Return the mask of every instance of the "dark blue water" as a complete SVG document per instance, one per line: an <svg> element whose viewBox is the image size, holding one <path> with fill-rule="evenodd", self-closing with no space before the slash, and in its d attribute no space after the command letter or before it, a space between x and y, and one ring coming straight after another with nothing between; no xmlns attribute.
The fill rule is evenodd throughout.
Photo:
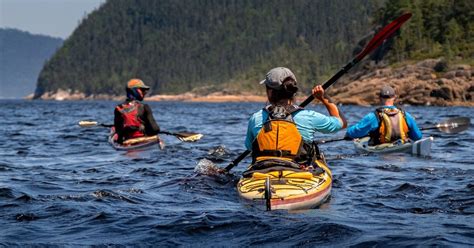
<svg viewBox="0 0 474 248"><path fill-rule="evenodd" d="M239 199L235 186L240 174L250 161L246 160L233 170L234 176L210 176L198 174L194 170L200 160L206 158L223 167L243 151L243 142L249 115L264 105L256 103L186 103L170 102L150 103L162 129L170 131L193 131L203 133L205 137L196 143L183 143L171 136L163 137L168 146L164 149L130 153L114 151L106 141L108 130L101 128L81 128L76 125L79 120L92 119L105 123L112 122L114 102L55 102L33 101L0 101L0 137L0 243L4 245L124 245L247 246L381 246L472 246L474 242L474 134L473 127L461 134L444 134L434 131L424 133L435 137L431 158L421 158L408 155L358 155L348 141L323 145L321 149L325 152L335 180L331 199L320 208L301 212L274 211L268 212ZM407 107L421 126L454 116L474 117L474 108ZM352 124L360 118L371 108L344 106L342 108ZM330 138L343 135L343 131L337 135L320 137Z"/></svg>

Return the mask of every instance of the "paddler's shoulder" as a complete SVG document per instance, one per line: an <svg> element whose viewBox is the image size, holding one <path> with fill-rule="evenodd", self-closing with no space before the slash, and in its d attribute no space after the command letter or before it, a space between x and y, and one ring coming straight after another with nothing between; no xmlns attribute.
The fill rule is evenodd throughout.
<svg viewBox="0 0 474 248"><path fill-rule="evenodd" d="M261 109L257 111L252 114L251 114L250 118L254 118L261 117L264 113L268 113L263 109Z"/></svg>
<svg viewBox="0 0 474 248"><path fill-rule="evenodd" d="M267 117L268 119L268 112L263 109L261 109L250 115L249 121L256 121L263 122Z"/></svg>
<svg viewBox="0 0 474 248"><path fill-rule="evenodd" d="M299 117L317 117L324 116L324 115L318 112L313 110L305 109L301 108L292 113L294 117L298 116Z"/></svg>

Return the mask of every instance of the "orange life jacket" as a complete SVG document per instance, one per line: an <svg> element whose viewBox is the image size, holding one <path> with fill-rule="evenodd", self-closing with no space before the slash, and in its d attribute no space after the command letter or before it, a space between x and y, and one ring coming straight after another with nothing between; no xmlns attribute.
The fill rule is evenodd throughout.
<svg viewBox="0 0 474 248"><path fill-rule="evenodd" d="M143 113L143 105L137 101L131 101L118 105L116 108L121 114L123 121L124 138L127 139L141 137L145 136L145 130L144 123L139 117L140 112Z"/></svg>
<svg viewBox="0 0 474 248"><path fill-rule="evenodd" d="M291 114L301 109L294 106L289 106L285 107L279 106L274 106L270 105L263 109L268 113L268 120L263 125L252 145L252 155L254 162L258 162L269 159L280 159L289 161L293 161L299 157L302 152L304 142L302 137L298 130L295 122L294 122Z"/></svg>
<svg viewBox="0 0 474 248"><path fill-rule="evenodd" d="M409 130L406 119L404 111L396 108L385 108L384 107L376 109L375 114L379 122L379 128L370 134L372 146L373 145L381 144L386 143L390 143L399 140L403 143L408 142L408 134Z"/></svg>

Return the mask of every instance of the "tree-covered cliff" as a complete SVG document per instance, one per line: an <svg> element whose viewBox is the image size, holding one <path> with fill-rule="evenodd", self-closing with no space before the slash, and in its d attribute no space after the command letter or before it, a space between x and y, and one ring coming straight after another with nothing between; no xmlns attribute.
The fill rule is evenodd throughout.
<svg viewBox="0 0 474 248"><path fill-rule="evenodd" d="M303 86L307 88L348 60L356 43L370 30L372 11L378 8L382 1L372 0L309 0L223 1L201 0L116 0L108 1L84 20L54 56L44 67L39 78L36 95L59 89L69 89L90 94L104 93L109 94L122 94L125 82L131 77L139 77L152 86L153 93L176 93L188 91L196 87L208 85L223 85L236 89L251 90L268 70L277 66L286 66L292 69Z"/></svg>

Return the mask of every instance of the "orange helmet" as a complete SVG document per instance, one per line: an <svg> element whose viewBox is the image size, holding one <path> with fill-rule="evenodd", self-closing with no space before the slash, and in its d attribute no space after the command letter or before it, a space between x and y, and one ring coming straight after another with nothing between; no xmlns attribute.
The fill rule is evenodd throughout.
<svg viewBox="0 0 474 248"><path fill-rule="evenodd" d="M130 89L139 88L146 89L150 89L150 87L144 84L142 80L138 79L134 79L136 78L129 80L127 84L127 88Z"/></svg>

